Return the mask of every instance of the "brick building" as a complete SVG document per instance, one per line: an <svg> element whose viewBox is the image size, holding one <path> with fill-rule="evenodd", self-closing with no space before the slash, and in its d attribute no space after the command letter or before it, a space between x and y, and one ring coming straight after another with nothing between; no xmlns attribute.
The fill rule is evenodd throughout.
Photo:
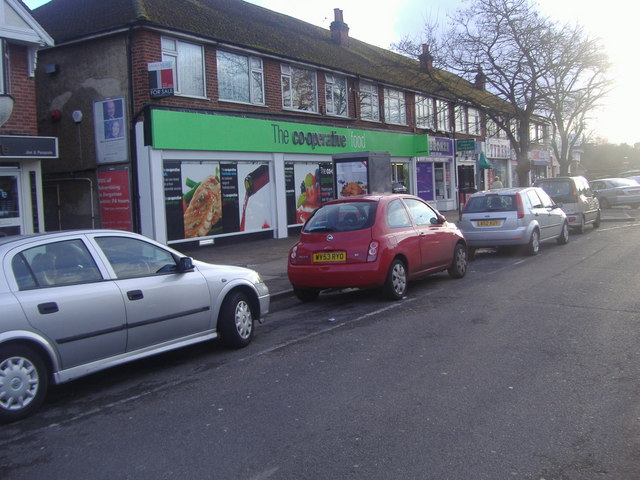
<svg viewBox="0 0 640 480"><path fill-rule="evenodd" d="M287 237L323 199L341 195L345 187L367 189L375 157L387 158L388 189L399 184L442 209L457 208L459 185L477 187L482 182L480 154L484 147L484 114L465 100L472 98L497 101L478 85L433 68L426 48L420 62L351 38L342 11L337 8L329 31L240 0L53 0L32 12L56 41L56 46L43 50L37 72L40 133L60 137L61 162L47 164L47 228L112 227L135 230L169 244L199 240L216 241L240 235ZM438 87L433 75L456 83L459 94L454 96ZM193 199L207 197L211 203L201 212ZM344 160L338 172L334 159Z"/></svg>
<svg viewBox="0 0 640 480"><path fill-rule="evenodd" d="M0 236L38 232L44 230L41 172L41 160L57 158L57 139L38 137L36 105L35 70L38 49L53 45L53 40L31 15L29 9L19 0L1 0L0 5L0 76Z"/></svg>

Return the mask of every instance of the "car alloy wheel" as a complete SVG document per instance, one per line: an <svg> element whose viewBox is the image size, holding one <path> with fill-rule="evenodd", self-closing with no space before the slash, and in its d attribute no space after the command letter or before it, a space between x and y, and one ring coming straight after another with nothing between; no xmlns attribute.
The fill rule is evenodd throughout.
<svg viewBox="0 0 640 480"><path fill-rule="evenodd" d="M17 420L28 416L40 406L44 399L48 384L48 379L46 369L39 355L28 347L14 346L0 348L0 422L5 423Z"/></svg>
<svg viewBox="0 0 640 480"><path fill-rule="evenodd" d="M540 249L540 244L539 231L536 229L532 232L531 237L529 243L527 246L527 252L528 254L533 256L538 254Z"/></svg>
<svg viewBox="0 0 640 480"><path fill-rule="evenodd" d="M233 348L240 348L249 344L253 335L253 315L248 298L244 293L236 291L229 294L225 300L220 311L220 317L218 321L218 328L224 344Z"/></svg>
<svg viewBox="0 0 640 480"><path fill-rule="evenodd" d="M458 243L455 248L453 257L452 264L448 270L449 275L453 278L462 278L466 274L467 268L467 251L462 244Z"/></svg>
<svg viewBox="0 0 640 480"><path fill-rule="evenodd" d="M399 300L405 296L407 288L407 276L405 264L400 259L394 259L390 267L384 287L384 292L386 297L392 300Z"/></svg>

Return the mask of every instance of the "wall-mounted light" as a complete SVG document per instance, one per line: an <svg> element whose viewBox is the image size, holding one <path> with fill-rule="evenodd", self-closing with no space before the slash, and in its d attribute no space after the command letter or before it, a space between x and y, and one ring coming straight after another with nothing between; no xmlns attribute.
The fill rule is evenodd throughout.
<svg viewBox="0 0 640 480"><path fill-rule="evenodd" d="M4 125L9 119L12 113L14 105L14 98L7 94L0 94L0 127Z"/></svg>
<svg viewBox="0 0 640 480"><path fill-rule="evenodd" d="M72 118L75 123L79 123L81 122L83 118L83 114L82 111L78 110L76 110L72 112Z"/></svg>

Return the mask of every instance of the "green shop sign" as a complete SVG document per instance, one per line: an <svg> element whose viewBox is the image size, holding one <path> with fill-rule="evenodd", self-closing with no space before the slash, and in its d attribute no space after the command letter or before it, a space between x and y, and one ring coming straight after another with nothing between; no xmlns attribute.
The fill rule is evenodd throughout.
<svg viewBox="0 0 640 480"><path fill-rule="evenodd" d="M429 156L429 145L428 134L418 135L381 132L296 123L164 110L151 110L151 138L147 140L154 149L189 150L203 150L302 153L331 154L364 151L387 151L393 156Z"/></svg>

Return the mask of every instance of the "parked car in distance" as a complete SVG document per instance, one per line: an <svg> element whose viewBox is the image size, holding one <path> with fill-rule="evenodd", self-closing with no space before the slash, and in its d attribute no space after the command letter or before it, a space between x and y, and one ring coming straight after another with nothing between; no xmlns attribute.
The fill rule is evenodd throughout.
<svg viewBox="0 0 640 480"><path fill-rule="evenodd" d="M601 221L601 214L599 202L592 191L586 178L579 176L566 176L564 177L542 178L537 180L533 185L543 189L562 209L566 213L568 222L570 227L579 233L583 233L586 225L592 224L594 228L599 228Z"/></svg>
<svg viewBox="0 0 640 480"><path fill-rule="evenodd" d="M520 187L480 192L471 195L463 208L458 225L467 241L469 255L472 259L476 249L482 247L491 247L523 245L527 254L538 255L541 242L555 239L560 244L566 244L569 239L569 229L566 215L540 187Z"/></svg>
<svg viewBox="0 0 640 480"><path fill-rule="evenodd" d="M590 187L598 199L602 208L609 208L615 206L629 206L632 208L638 208L640 205L640 185L637 181L630 178L606 178L590 181Z"/></svg>
<svg viewBox="0 0 640 480"><path fill-rule="evenodd" d="M254 330L253 323L268 313L270 302L268 289L257 272L246 268L214 265L193 260L168 247L140 235L116 230L82 230L0 238L0 304L2 308L0 319L0 422L14 421L32 413L42 404L49 383L60 384L119 364L218 337L229 347L244 347L251 341Z"/></svg>
<svg viewBox="0 0 640 480"><path fill-rule="evenodd" d="M405 194L389 194L385 195L364 195L331 201L320 206L302 228L299 241L290 249L288 265L288 277L298 298L303 301L314 300L323 289L360 288L381 288L386 297L393 300L400 299L406 294L408 281L424 275L447 270L452 278L460 278L465 275L467 267L467 253L465 240L457 227L419 197Z"/></svg>

